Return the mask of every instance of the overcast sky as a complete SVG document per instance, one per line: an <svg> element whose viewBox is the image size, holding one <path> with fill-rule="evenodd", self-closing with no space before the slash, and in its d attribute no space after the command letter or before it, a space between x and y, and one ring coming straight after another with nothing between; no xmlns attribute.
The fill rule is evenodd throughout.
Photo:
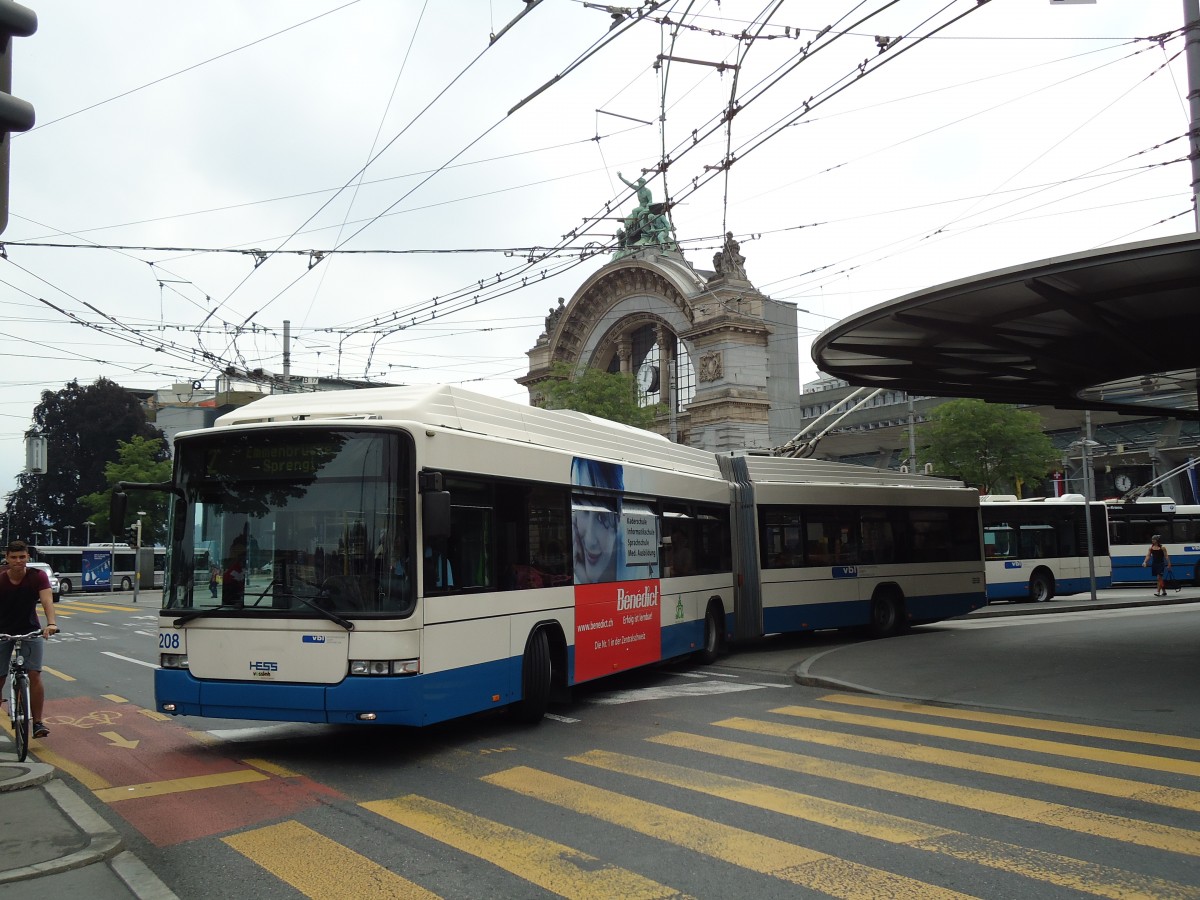
<svg viewBox="0 0 1200 900"><path fill-rule="evenodd" d="M617 179L672 161L650 184L657 202L669 191L677 234L691 263L707 269L724 230L739 236L749 276L763 293L799 306L801 380L814 379L811 338L849 313L941 282L1050 256L1193 231L1186 139L1188 117L1180 0L1101 0L1093 5L1052 5L1049 0L807 0L803 2L668 2L643 17L617 20L599 4L548 0L528 11L521 0L208 0L204 3L37 1L38 32L15 42L13 92L36 106L38 127L13 139L10 213L0 274L4 333L0 341L0 492L11 490L24 461L23 437L41 393L102 376L139 390L214 379L227 365L282 371L283 321L291 321L292 373L399 383L458 383L497 396L526 401L520 377L549 310L607 260L616 217L631 210L630 191ZM739 111L724 123L732 95Z"/></svg>

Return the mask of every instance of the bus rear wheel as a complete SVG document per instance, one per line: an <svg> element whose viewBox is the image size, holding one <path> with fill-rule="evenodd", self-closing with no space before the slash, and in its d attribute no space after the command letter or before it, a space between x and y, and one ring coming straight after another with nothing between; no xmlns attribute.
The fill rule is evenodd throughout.
<svg viewBox="0 0 1200 900"><path fill-rule="evenodd" d="M704 643L698 655L699 660L704 663L714 663L725 651L725 640L724 615L720 604L713 602L708 607L704 623Z"/></svg>
<svg viewBox="0 0 1200 900"><path fill-rule="evenodd" d="M1045 602L1053 598L1054 594L1054 588L1053 579L1047 574L1043 572L1037 573L1031 578L1029 587L1030 599L1033 602Z"/></svg>
<svg viewBox="0 0 1200 900"><path fill-rule="evenodd" d="M871 601L868 629L869 634L874 637L888 637L898 634L904 630L905 621L902 598L895 591L886 591L878 594Z"/></svg>
<svg viewBox="0 0 1200 900"><path fill-rule="evenodd" d="M66 595L72 592L73 586L71 581L66 578L60 578L60 586L59 590L61 595Z"/></svg>
<svg viewBox="0 0 1200 900"><path fill-rule="evenodd" d="M133 584L131 579L127 576L122 576L120 583L120 591L128 591L132 590Z"/></svg>
<svg viewBox="0 0 1200 900"><path fill-rule="evenodd" d="M552 683L552 666L549 642L545 628L538 628L528 639L522 662L522 698L511 706L511 712L516 721L527 724L535 724L543 718L549 705Z"/></svg>

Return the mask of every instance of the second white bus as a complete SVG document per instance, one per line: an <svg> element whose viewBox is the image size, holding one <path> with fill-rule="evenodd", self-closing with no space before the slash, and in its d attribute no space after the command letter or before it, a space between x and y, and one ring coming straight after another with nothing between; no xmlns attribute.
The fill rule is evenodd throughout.
<svg viewBox="0 0 1200 900"><path fill-rule="evenodd" d="M1090 591L1094 576L1096 589L1110 588L1112 577L1105 503L1095 501L1087 505L1082 495L1070 494L1059 497L1021 500L1011 495L990 495L981 498L988 601L1000 600L1044 602L1055 597ZM1088 550L1088 524L1084 516L1090 507L1091 561Z"/></svg>

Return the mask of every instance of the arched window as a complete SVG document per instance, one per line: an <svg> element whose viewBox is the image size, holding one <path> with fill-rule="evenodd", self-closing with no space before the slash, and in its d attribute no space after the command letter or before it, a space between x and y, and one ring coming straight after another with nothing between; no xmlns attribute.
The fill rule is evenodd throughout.
<svg viewBox="0 0 1200 900"><path fill-rule="evenodd" d="M667 393L669 386L673 386L677 411L683 410L693 399L695 392L695 372L686 346L671 333L667 332L668 347L665 354L659 342L659 328L651 323L638 328L629 335L631 346L631 370L637 382L640 406L651 406L668 402ZM619 371L619 360L614 356L607 370L613 372ZM663 368L665 358L672 361L671 373L664 373Z"/></svg>

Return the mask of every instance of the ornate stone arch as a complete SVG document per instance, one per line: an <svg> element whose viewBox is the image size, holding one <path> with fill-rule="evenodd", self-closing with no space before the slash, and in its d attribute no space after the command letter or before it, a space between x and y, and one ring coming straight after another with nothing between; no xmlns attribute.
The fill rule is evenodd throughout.
<svg viewBox="0 0 1200 900"><path fill-rule="evenodd" d="M532 404L541 403L540 384L551 378L555 363L620 371L643 376L639 396L658 411L654 429L676 441L715 450L769 446L769 344L780 325L787 326L785 346L795 356L795 313L757 292L749 282L693 269L679 252L642 252L608 263L590 276L568 301L561 300L546 319L546 329L529 352L529 372L516 380L528 388ZM796 382L781 407L798 408L798 380L788 371L787 382ZM790 439L796 429L778 429Z"/></svg>

